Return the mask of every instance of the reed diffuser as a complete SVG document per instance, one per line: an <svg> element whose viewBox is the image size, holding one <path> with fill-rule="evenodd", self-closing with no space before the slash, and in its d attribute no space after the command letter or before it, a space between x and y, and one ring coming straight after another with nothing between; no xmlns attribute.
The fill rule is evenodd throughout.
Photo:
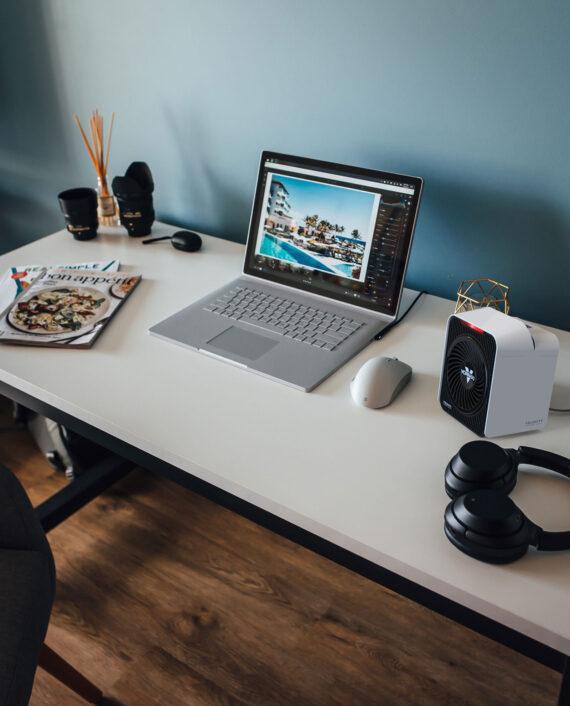
<svg viewBox="0 0 570 706"><path fill-rule="evenodd" d="M109 189L107 181L107 173L111 140L115 115L112 114L106 146L104 136L104 119L96 109L89 118L89 125L91 136L91 142L88 138L77 115L72 115L78 127L86 149L97 175L98 187L98 216L100 224L108 226L118 225L118 208L115 200Z"/></svg>

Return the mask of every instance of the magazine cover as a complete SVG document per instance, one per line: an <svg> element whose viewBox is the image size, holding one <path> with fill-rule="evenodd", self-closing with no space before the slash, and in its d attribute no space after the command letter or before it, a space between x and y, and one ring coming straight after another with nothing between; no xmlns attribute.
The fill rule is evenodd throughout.
<svg viewBox="0 0 570 706"><path fill-rule="evenodd" d="M141 276L127 273L80 270L65 268L52 268L41 271L35 280L2 313L0 320L0 343L8 343L60 347L89 348L124 301L139 283Z"/></svg>
<svg viewBox="0 0 570 706"><path fill-rule="evenodd" d="M0 312L7 308L11 302L25 290L29 286L42 270L46 269L47 265L18 265L12 267L1 276L0 281ZM92 270L97 270L109 272L117 272L121 263L117 260L108 261L73 264L63 264L49 265L50 269L58 268Z"/></svg>

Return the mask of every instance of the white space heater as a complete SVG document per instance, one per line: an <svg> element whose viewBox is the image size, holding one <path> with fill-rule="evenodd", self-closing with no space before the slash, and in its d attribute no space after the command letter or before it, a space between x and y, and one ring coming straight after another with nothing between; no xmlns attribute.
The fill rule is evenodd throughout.
<svg viewBox="0 0 570 706"><path fill-rule="evenodd" d="M547 420L559 347L558 339L554 334L488 307L451 316L448 322L439 392L439 398L442 409L480 436L493 437L541 429L545 426Z"/></svg>

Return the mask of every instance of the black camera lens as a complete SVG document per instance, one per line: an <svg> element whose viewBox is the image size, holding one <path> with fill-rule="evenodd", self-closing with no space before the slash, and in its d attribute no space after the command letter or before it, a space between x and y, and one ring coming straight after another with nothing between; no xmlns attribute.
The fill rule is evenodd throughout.
<svg viewBox="0 0 570 706"><path fill-rule="evenodd" d="M136 198L131 196L121 197L115 190L115 195L117 199L121 224L126 228L129 235L135 237L147 235L151 233L151 228L155 218L155 213L153 207L153 201L151 195Z"/></svg>
<svg viewBox="0 0 570 706"><path fill-rule="evenodd" d="M114 177L112 184L113 192L118 202L120 219L122 225L126 228L129 235L136 237L149 235L155 218L152 193L154 189L154 185L149 167L143 162L133 162L129 167L124 177Z"/></svg>
<svg viewBox="0 0 570 706"><path fill-rule="evenodd" d="M95 190L90 188L75 188L61 192L58 197L61 210L65 218L67 230L78 240L88 240L96 237L98 225L97 208L97 194Z"/></svg>

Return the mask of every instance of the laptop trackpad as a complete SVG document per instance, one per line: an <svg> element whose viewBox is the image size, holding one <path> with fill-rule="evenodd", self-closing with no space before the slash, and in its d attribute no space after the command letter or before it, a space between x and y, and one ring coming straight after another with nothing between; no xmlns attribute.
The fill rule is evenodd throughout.
<svg viewBox="0 0 570 706"><path fill-rule="evenodd" d="M217 349L246 359L255 360L275 346L280 342L265 336L250 332L240 328L232 326L206 343L208 345Z"/></svg>

